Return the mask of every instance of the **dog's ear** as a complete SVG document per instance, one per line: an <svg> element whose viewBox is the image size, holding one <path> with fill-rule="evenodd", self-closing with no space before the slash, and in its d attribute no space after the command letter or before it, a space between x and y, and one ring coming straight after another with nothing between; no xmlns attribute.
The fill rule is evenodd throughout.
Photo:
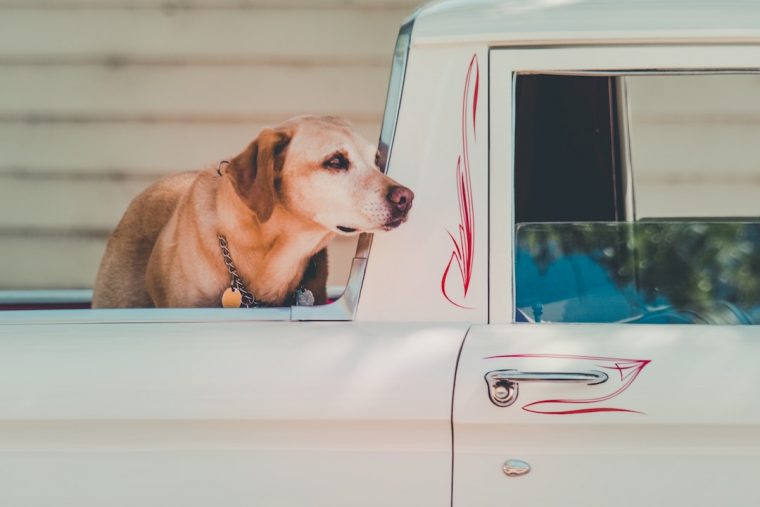
<svg viewBox="0 0 760 507"><path fill-rule="evenodd" d="M285 159L287 147L292 137L291 133L283 130L265 129L257 137L246 150L230 161L227 171L231 178L234 188L244 203L256 213L261 224L268 220L272 213L277 196L282 169Z"/></svg>

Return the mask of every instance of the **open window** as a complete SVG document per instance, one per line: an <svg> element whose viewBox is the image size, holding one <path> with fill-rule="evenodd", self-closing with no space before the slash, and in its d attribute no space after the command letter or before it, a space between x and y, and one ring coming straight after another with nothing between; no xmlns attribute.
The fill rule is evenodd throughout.
<svg viewBox="0 0 760 507"><path fill-rule="evenodd" d="M240 98L221 93L194 95L191 87L186 92L177 94L178 111L132 111L91 121L92 111L71 113L73 128L66 127L68 118L49 126L33 112L20 113L27 123L18 128L21 141L4 152L0 209L3 218L0 247L0 310L89 310L93 284L108 238L132 199L153 182L169 174L198 167L220 155L237 153L251 141L250 135L270 123L240 111ZM329 272L327 284L328 304L315 307L259 308L239 311L202 309L125 313L121 310L101 310L66 316L57 315L53 318L92 321L132 320L147 321L177 320L190 321L212 317L257 320L352 320L357 306L372 237L371 233L336 239L328 246ZM379 143L379 166L387 171L401 96L413 21L401 27L393 56L391 74ZM139 66L128 80L144 85L133 101L150 108L155 76ZM97 91L104 110L118 110L122 103L121 79L119 85ZM364 120L353 125L368 139L377 132L377 122ZM207 107L210 100L214 113L192 114L180 108ZM183 70L181 84L193 83L191 66ZM215 113L221 104L236 112L227 116ZM310 85L311 92L325 95L325 90ZM213 82L219 81L218 69L214 71ZM95 107L86 101L76 107Z"/></svg>
<svg viewBox="0 0 760 507"><path fill-rule="evenodd" d="M740 70L688 72L647 71L515 73L514 81L514 204L515 320L533 322L587 322L760 324L760 86L760 74L744 69Z"/></svg>

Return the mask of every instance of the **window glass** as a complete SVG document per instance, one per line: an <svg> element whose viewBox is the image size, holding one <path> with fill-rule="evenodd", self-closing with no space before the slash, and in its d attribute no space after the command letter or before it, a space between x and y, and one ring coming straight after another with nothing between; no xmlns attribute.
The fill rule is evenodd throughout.
<svg viewBox="0 0 760 507"><path fill-rule="evenodd" d="M760 322L760 293L753 282L760 279L758 232L760 225L760 74L655 75L553 75L536 73L517 76L515 119L515 320L537 322L598 322L752 324Z"/></svg>
<svg viewBox="0 0 760 507"><path fill-rule="evenodd" d="M597 77L537 75L518 76L516 87L517 114L515 125L515 214L517 223L540 221L614 221L625 217L624 190L620 167L620 149L610 140L618 138L618 125L610 119L615 113L615 89L613 77Z"/></svg>
<svg viewBox="0 0 760 507"><path fill-rule="evenodd" d="M645 323L760 324L760 223L700 222L676 222L559 223L547 224L522 224L517 227L516 256L516 298L518 311L529 320L535 322L620 322Z"/></svg>

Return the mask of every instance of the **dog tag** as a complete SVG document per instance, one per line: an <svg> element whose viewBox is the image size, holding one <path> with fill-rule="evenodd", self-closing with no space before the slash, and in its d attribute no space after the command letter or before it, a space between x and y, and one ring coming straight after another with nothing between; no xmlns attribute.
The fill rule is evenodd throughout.
<svg viewBox="0 0 760 507"><path fill-rule="evenodd" d="M224 292L222 296L222 306L225 308L240 308L242 300L242 296L241 292L229 286Z"/></svg>
<svg viewBox="0 0 760 507"><path fill-rule="evenodd" d="M296 306L313 306L315 301L314 295L310 290L303 288L299 288L295 293L295 302Z"/></svg>

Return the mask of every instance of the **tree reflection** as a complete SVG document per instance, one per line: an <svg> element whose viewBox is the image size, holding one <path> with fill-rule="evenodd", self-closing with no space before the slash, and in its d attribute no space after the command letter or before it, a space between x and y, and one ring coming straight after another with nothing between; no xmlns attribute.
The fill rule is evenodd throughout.
<svg viewBox="0 0 760 507"><path fill-rule="evenodd" d="M717 302L728 302L746 311L760 307L760 224L741 222L637 222L633 223L584 223L520 224L517 230L518 253L527 254L543 276L557 262L579 256L603 268L612 283L619 289L633 290L647 306L670 305L680 308L705 308ZM518 265L517 289L520 294L520 270Z"/></svg>

